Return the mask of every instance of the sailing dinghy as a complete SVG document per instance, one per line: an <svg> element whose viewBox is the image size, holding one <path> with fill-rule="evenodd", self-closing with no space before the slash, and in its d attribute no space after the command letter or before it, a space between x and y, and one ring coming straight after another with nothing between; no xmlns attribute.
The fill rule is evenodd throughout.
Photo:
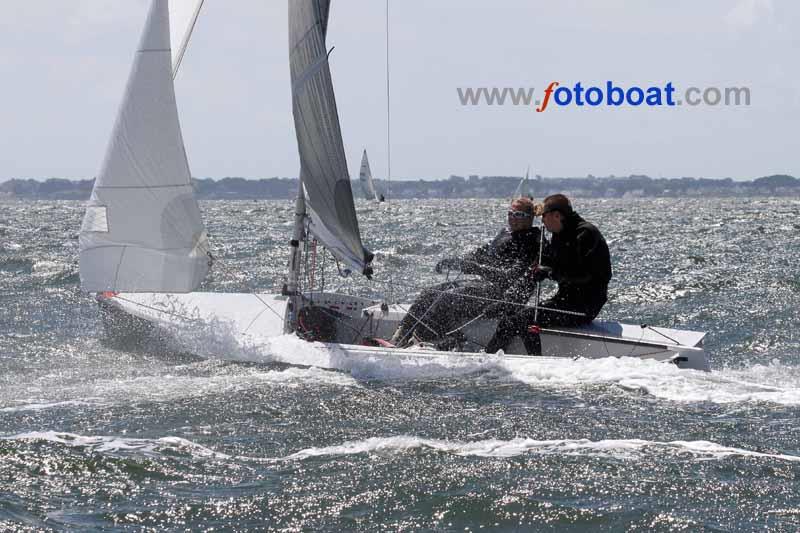
<svg viewBox="0 0 800 533"><path fill-rule="evenodd" d="M369 200L374 200L376 203L381 201L374 184L368 158L366 150L364 150L362 156L359 174L359 180L364 197Z"/></svg>
<svg viewBox="0 0 800 533"><path fill-rule="evenodd" d="M532 198L530 191L529 180L529 168L528 168L524 177L520 181L512 197L513 198Z"/></svg>
<svg viewBox="0 0 800 533"><path fill-rule="evenodd" d="M705 333L599 321L582 328L546 329L542 331L542 356L525 356L521 341L512 344L506 353L487 355L479 351L493 333L497 321L480 318L464 328L454 351L394 348L373 340L389 338L410 306L338 293L316 292L302 285L302 252L314 238L343 264L343 274L373 276L372 254L362 243L350 183L326 49L330 0L289 0L289 40L294 124L301 164L287 279L280 294L195 292L213 264L207 236L193 190L178 117L173 81L203 1L153 0L100 173L87 206L80 234L80 272L82 289L96 294L108 335L119 338L158 332L185 339L214 328L245 348L268 346L288 333L316 341L313 345L329 354L313 362L317 366L348 371L365 362L385 361L422 365L482 362L489 359L543 366L565 358L631 357L672 363L681 368L709 370L703 347ZM273 361L298 362L273 353Z"/></svg>

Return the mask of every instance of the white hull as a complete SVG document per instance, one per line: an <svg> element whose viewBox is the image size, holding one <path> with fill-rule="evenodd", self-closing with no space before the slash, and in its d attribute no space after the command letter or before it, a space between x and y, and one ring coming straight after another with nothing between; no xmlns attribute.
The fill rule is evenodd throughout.
<svg viewBox="0 0 800 533"><path fill-rule="evenodd" d="M503 355L489 355L478 353L481 345L486 343L495 329L496 321L488 320L478 321L464 329L465 337L475 341L465 343L462 351L441 351L419 348L403 349L360 345L365 337L389 338L404 314L404 305L382 310L377 302L351 296L327 293L313 293L314 304L345 315L345 321L338 325L336 343L313 343L318 347L325 347L320 356L307 363L324 368L348 371L355 365L368 359L414 360L421 364L437 361L451 362L455 359L464 364L477 363L491 359L536 361L542 364L556 360L586 358L626 357L675 363L679 368L710 370L702 344L705 333L692 331L646 327L609 321L595 321L589 326L581 328L546 329L542 331L542 356L526 356L521 342L517 339ZM207 332L211 328L243 347L250 348L266 345L283 334L283 322L288 298L280 295L262 294L198 293L183 294L128 293L97 297L105 311L107 332L116 335L142 332L142 324L186 338L201 330ZM119 321L120 316L135 317L132 322ZM283 361L278 353L274 361Z"/></svg>

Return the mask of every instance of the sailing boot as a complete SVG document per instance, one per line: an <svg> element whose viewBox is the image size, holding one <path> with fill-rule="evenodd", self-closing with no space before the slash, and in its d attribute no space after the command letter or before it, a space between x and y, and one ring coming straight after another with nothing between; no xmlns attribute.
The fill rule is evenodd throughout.
<svg viewBox="0 0 800 533"><path fill-rule="evenodd" d="M523 337L523 341L527 354L533 356L542 356L541 333L541 328L535 324L528 327L526 333Z"/></svg>

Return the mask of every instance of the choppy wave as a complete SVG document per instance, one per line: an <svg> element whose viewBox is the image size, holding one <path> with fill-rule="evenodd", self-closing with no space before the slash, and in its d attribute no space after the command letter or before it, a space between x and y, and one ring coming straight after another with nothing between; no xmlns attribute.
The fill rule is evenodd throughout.
<svg viewBox="0 0 800 533"><path fill-rule="evenodd" d="M775 362L768 365L757 365L741 370L721 369L708 372L685 370L658 362L631 358L604 358L555 361L548 364L498 363L497 375L503 379L516 380L532 386L571 387L594 384L612 384L627 390L641 392L657 398L678 402L708 402L722 404L741 402L764 402L790 406L800 405L800 368Z"/></svg>
<svg viewBox="0 0 800 533"><path fill-rule="evenodd" d="M152 439L111 436L87 436L63 432L46 431L24 433L0 438L7 441L43 441L108 454L132 454L150 456L177 454L198 458L263 462L286 461L300 461L313 458L370 454L402 454L414 450L427 450L465 457L508 458L527 455L583 456L635 461L654 458L675 457L697 460L722 460L728 458L754 458L790 462L800 462L799 455L762 452L727 446L706 440L665 442L639 439L606 439L594 441L587 439L569 439L539 440L520 437L508 440L490 439L474 441L462 441L424 438L407 435L387 437L374 437L331 446L306 448L284 457L274 458L260 458L225 454L183 438L171 436Z"/></svg>
<svg viewBox="0 0 800 533"><path fill-rule="evenodd" d="M462 456L494 457L501 458L514 457L526 454L595 456L629 460L636 460L646 456L680 455L687 454L696 459L724 459L728 457L751 457L800 463L800 456L784 454L765 453L731 447L707 441L678 441L664 442L635 439L612 439L593 441L586 439L564 440L537 440L525 438L506 440L491 439L472 442L427 439L411 436L396 436L371 438L358 441L349 441L339 445L301 450L284 458L288 460L301 460L318 457L378 453L402 453L415 449L427 449Z"/></svg>
<svg viewBox="0 0 800 533"><path fill-rule="evenodd" d="M152 375L142 375L123 378L116 375L96 376L91 382L59 385L33 382L19 388L6 387L0 398L5 398L4 403L13 403L0 409L0 413L52 410L73 407L88 409L99 406L122 405L145 401L165 402L185 398L194 398L223 393L234 394L267 386L286 388L311 386L358 387L359 383L351 375L314 368L297 368L293 367L281 369L240 368L222 369L208 373L206 369L189 366L183 369L177 368L166 374ZM49 400L40 398L24 398L26 390L34 385L40 392L68 399ZM200 371L205 375L193 375L195 371ZM43 380L50 381L49 375Z"/></svg>
<svg viewBox="0 0 800 533"><path fill-rule="evenodd" d="M93 401L93 399L87 399L85 400L74 400L51 402L43 402L39 403L35 402L31 403L20 402L20 405L10 407L0 408L0 412L5 412L10 413L32 411L40 411L44 410L70 407L87 406L98 405L99 402Z"/></svg>
<svg viewBox="0 0 800 533"><path fill-rule="evenodd" d="M31 432L0 438L9 441L41 441L55 443L72 447L83 448L99 453L118 454L128 453L154 456L168 453L186 455L193 457L224 459L230 459L228 455L216 452L208 448L179 437L166 437L155 439L130 438L107 436L85 436L69 433L49 431L43 432Z"/></svg>
<svg viewBox="0 0 800 533"><path fill-rule="evenodd" d="M21 257L0 257L0 271L29 274L33 272L34 266L34 262L32 259ZM0 256L4 251L0 248Z"/></svg>

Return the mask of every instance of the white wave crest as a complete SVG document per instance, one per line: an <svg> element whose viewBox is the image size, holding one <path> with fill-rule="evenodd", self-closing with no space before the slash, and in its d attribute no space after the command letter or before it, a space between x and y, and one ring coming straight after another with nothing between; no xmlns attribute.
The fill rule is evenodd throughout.
<svg viewBox="0 0 800 533"><path fill-rule="evenodd" d="M99 402L93 401L98 399L92 398L88 398L85 400L73 400L53 402L42 402L24 403L21 405L10 407L0 408L0 412L14 412L37 411L65 407L98 405Z"/></svg>
<svg viewBox="0 0 800 533"><path fill-rule="evenodd" d="M304 449L288 456L283 460L302 460L315 457L378 453L383 454L401 453L415 449L427 449L460 456L469 456L507 458L526 454L602 456L635 461L647 455L659 455L665 453L688 454L700 460L723 459L727 457L755 457L800 463L800 456L781 454L771 454L730 447L707 441L680 441L662 442L637 439L592 441L587 439L565 440L537 440L522 438L507 440L492 439L470 442L427 439L409 436L371 438L359 441L350 441L334 446Z"/></svg>
<svg viewBox="0 0 800 533"><path fill-rule="evenodd" d="M69 433L48 431L46 432L31 432L5 437L0 437L3 440L38 440L56 443L77 448L86 448L96 452L113 454L118 453L133 453L152 456L161 455L164 451L177 452L195 457L219 459L230 459L228 455L217 452L203 446L182 438L170 436L156 439L148 439L128 438L109 436L85 436Z"/></svg>

